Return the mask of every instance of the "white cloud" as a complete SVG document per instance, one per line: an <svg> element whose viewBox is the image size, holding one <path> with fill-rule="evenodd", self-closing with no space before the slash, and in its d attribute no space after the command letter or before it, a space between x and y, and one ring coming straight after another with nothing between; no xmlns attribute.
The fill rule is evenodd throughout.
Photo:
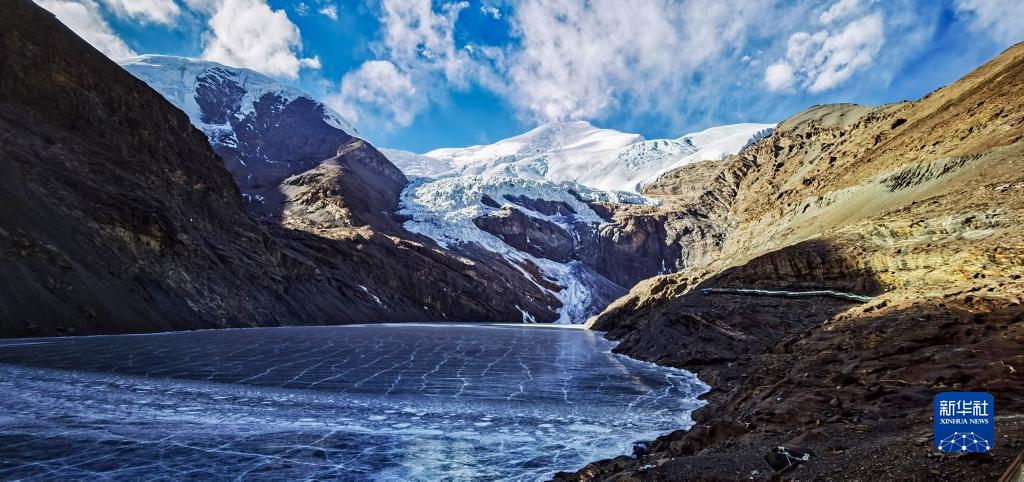
<svg viewBox="0 0 1024 482"><path fill-rule="evenodd" d="M190 9L194 11L206 14L212 14L222 5L224 0L183 0L185 5Z"/></svg>
<svg viewBox="0 0 1024 482"><path fill-rule="evenodd" d="M994 40L1007 45L1024 40L1024 3L1020 0L957 0L955 4L958 14L970 17L970 25L973 30L984 32Z"/></svg>
<svg viewBox="0 0 1024 482"><path fill-rule="evenodd" d="M388 56L402 71L416 71L421 75L431 71L439 71L450 81L459 86L465 86L469 69L473 68L467 53L456 48L454 38L454 26L460 12L468 6L467 2L442 4L440 12L434 12L430 0L384 0L382 4L385 33L384 42Z"/></svg>
<svg viewBox="0 0 1024 482"><path fill-rule="evenodd" d="M779 91L791 89L796 81L793 69L787 62L778 62L771 65L766 69L764 79L769 90L774 91Z"/></svg>
<svg viewBox="0 0 1024 482"><path fill-rule="evenodd" d="M305 58L299 59L300 67L305 68L316 70L321 68L321 64L319 56L315 56L311 58Z"/></svg>
<svg viewBox="0 0 1024 482"><path fill-rule="evenodd" d="M876 0L839 0L828 9L820 15L819 19L822 23L827 24L853 16L863 12L866 7Z"/></svg>
<svg viewBox="0 0 1024 482"><path fill-rule="evenodd" d="M323 6L319 9L319 13L333 20L337 20L338 18L337 5L330 3Z"/></svg>
<svg viewBox="0 0 1024 482"><path fill-rule="evenodd" d="M110 26L101 16L99 5L93 0L35 0L38 5L51 12L64 24L94 47L109 57L116 60L132 57L137 55L123 40L114 33Z"/></svg>
<svg viewBox="0 0 1024 482"><path fill-rule="evenodd" d="M508 30L513 39L498 45L465 42L462 32L456 32L458 18L469 5L463 1L381 0L381 39L371 47L381 65L365 64L344 77L334 99L348 117L391 127L410 125L430 104L443 104L451 91L477 85L502 97L526 120L540 122L577 119L622 121L646 125L653 121L674 130L767 112L779 112L777 99L751 87L762 83L768 91L826 92L848 82L857 73L871 68L871 85L849 85L849 92L883 88L904 63L928 43L943 7L939 6L871 0L836 0L824 5L818 0L779 1L775 0L646 0L640 3L617 0L520 0L516 2L483 1L480 12L490 16L489 6L501 7L493 25ZM408 85L417 93L410 97L393 85ZM747 49L750 38L766 51ZM378 79L382 88L370 86L370 78ZM361 125L363 132L373 132L373 127ZM386 96L396 95L392 104Z"/></svg>
<svg viewBox="0 0 1024 482"><path fill-rule="evenodd" d="M166 25L172 25L182 11L174 0L102 0L104 4L114 12L119 17L138 21L142 23L154 23Z"/></svg>
<svg viewBox="0 0 1024 482"><path fill-rule="evenodd" d="M791 35L788 40L785 58L770 65L765 71L764 81L769 90L776 91L792 88L797 82L812 94L831 89L843 83L856 72L872 63L885 41L884 21L881 13L877 12L853 20L837 29L825 29L814 33L798 32Z"/></svg>
<svg viewBox="0 0 1024 482"><path fill-rule="evenodd" d="M493 6L483 5L480 9L481 13L492 18L496 20L500 20L502 18L502 14L500 10Z"/></svg>
<svg viewBox="0 0 1024 482"><path fill-rule="evenodd" d="M468 2L443 3L435 10L430 0L383 0L381 7L382 12L383 38L378 50L380 58L363 64L343 77L339 92L332 96L335 108L355 122L363 122L362 131L372 131L372 124L386 130L411 124L417 114L426 108L432 100L442 96L449 88L463 89L475 83L497 90L502 89L491 66L502 57L501 48L489 46L476 47L472 45L457 47L454 37L454 27L461 11L468 7Z"/></svg>
<svg viewBox="0 0 1024 482"><path fill-rule="evenodd" d="M743 0L654 0L642 2L622 2L618 0L527 0L513 4L495 20L507 22L516 40L503 45L457 44L454 33L455 24L468 2L433 4L430 0L382 0L383 37L377 57L394 65L396 75L408 79L418 90L419 106L442 100L448 89L479 85L506 98L522 116L537 121L598 118L612 113L626 101L633 112L665 114L675 118L681 115L677 101L694 92L690 79L721 70L710 64L724 55L742 56L738 51L749 29L767 9L765 2L753 3ZM360 98L349 93L344 104L350 109L358 109ZM366 71L345 79L351 84L367 75ZM405 108L398 112L415 114L419 110ZM494 14L486 5L480 10L486 14ZM411 118L391 121L398 126Z"/></svg>
<svg viewBox="0 0 1024 482"><path fill-rule="evenodd" d="M633 111L665 111L679 107L663 100L668 96L679 98L687 88L686 82L707 62L727 50L742 44L748 26L758 18L761 4L742 1L686 0L655 0L640 2L625 2L618 0L526 0L517 4L512 20L520 38L521 50L510 54L511 101L530 117L540 121L595 118L607 114L627 98Z"/></svg>
<svg viewBox="0 0 1024 482"><path fill-rule="evenodd" d="M412 123L416 115L426 107L428 99L417 90L411 75L401 72L394 63L384 60L366 61L357 69L346 74L342 79L339 92L326 99L326 103L354 123L370 124L384 130L407 126Z"/></svg>
<svg viewBox="0 0 1024 482"><path fill-rule="evenodd" d="M296 79L301 68L320 68L319 58L298 58L302 48L300 30L288 18L283 10L272 10L264 0L224 0L215 4L213 15L209 21L210 32L206 34L205 48L201 57L233 66L247 67L267 74ZM200 9L210 3L200 3Z"/></svg>

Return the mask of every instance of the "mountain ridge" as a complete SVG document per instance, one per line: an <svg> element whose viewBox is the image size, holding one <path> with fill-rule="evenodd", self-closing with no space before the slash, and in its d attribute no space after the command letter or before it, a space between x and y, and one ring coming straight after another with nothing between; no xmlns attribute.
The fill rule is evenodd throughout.
<svg viewBox="0 0 1024 482"><path fill-rule="evenodd" d="M644 191L676 210L690 212L694 230L684 249L696 253L685 270L645 280L588 323L619 342L616 352L694 371L712 387L706 407L694 412L695 428L660 437L633 459L606 460L559 478L571 480L670 479L681 473L728 479L747 477L768 463L781 474L793 468L771 463L777 446L814 454L792 474L803 479L830 478L839 473L854 479L931 478L940 473L953 478L997 478L1019 450L1022 378L1014 366L1024 363L1024 229L1024 44L1017 44L961 79L918 100L874 107L845 104L815 106L787 120L770 136L719 163L695 163L668 173ZM933 396L942 391L986 391L1003 401L995 449L982 461L936 456L931 444ZM858 298L763 296L820 290L854 293Z"/></svg>
<svg viewBox="0 0 1024 482"><path fill-rule="evenodd" d="M444 177L473 175L490 176L500 175L552 181L571 181L597 189L639 192L641 186L654 180L663 173L682 165L708 159L718 159L734 153L770 132L774 125L749 123L718 126L672 139L646 139L640 135L596 127L585 121L547 123L521 134L486 145L437 149L421 154L391 149L382 150L401 170L413 175L428 177Z"/></svg>
<svg viewBox="0 0 1024 482"><path fill-rule="evenodd" d="M337 148L359 134L355 128L339 114L312 96L253 70L226 66L215 62L182 57L158 55L145 55L118 62L121 66L159 92L170 102L187 114L194 125L206 134L215 150L225 161L225 165L251 203L267 195L266 189L275 185L285 178L304 171L333 156ZM296 129L300 129L305 135L295 136Z"/></svg>
<svg viewBox="0 0 1024 482"><path fill-rule="evenodd" d="M6 173L0 183L0 335L39 336L149 332L204 328L413 321L521 320L523 310L540 320L551 321L558 303L499 259L472 259L440 249L430 239L402 232L390 214L407 179L371 146L340 131L329 148L317 146L314 166L325 169L293 180L274 208L275 217L265 217L246 199L207 136L161 94L101 54L30 0L5 2L0 20L0 135L0 161ZM273 175L283 181L295 175L288 170ZM302 111L320 123L319 110Z"/></svg>

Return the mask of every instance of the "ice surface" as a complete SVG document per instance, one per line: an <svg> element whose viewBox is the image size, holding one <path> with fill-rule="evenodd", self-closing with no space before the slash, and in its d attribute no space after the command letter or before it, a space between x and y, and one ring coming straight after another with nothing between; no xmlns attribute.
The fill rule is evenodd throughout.
<svg viewBox="0 0 1024 482"><path fill-rule="evenodd" d="M0 341L0 479L138 479L227 478L431 480L542 479L556 471L578 469L590 461L628 453L632 442L691 425L689 415L706 387L687 372L663 368L609 353L613 344L591 331L491 325L369 325L341 327L299 327L191 332L173 334Z"/></svg>

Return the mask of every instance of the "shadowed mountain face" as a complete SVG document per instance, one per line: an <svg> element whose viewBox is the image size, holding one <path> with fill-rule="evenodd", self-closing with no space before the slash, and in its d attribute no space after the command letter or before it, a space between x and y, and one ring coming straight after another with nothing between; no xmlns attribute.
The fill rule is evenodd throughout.
<svg viewBox="0 0 1024 482"><path fill-rule="evenodd" d="M405 175L370 144L348 134L355 131L341 116L310 96L253 71L188 58L148 55L122 62L122 67L144 81L188 115L195 126L203 131L242 191L247 210L271 230L279 225L329 238L352 239L354 229L366 227L396 238L433 246L437 244L429 237L412 234L401 225L409 216L396 216L400 195L409 182ZM602 212L583 223L564 202L545 198L558 195L559 186L527 195L520 193L490 199L489 207L505 205L507 212L486 210L472 220L472 226L505 242L516 254L482 247L479 239L460 239L437 251L496 269L518 292L505 295L510 300L525 292L519 319L582 321L627 291L628 287L649 276L674 270L679 259L678 236L663 229L668 216L650 207L631 209L629 203L590 203L590 208ZM439 230L458 231L445 219L436 226ZM453 191L435 193L439 197L458 195ZM626 216L617 216L620 210L630 211Z"/></svg>
<svg viewBox="0 0 1024 482"><path fill-rule="evenodd" d="M640 459L600 462L566 478L612 480L630 476L658 481L683 472L731 480L764 470L767 450L780 446L808 449L818 454L792 474L796 478L929 479L938 474L954 479L996 479L1020 449L1021 425L1024 353L1024 99L1024 44L1018 44L962 79L915 102L869 107L846 104L814 107L780 124L774 134L721 164L698 163L667 173L645 190L686 215L680 219L693 228L684 249L690 268L676 274L649 279L591 320L592 326L621 341L618 351L659 363L692 369L713 387L708 407L696 412L697 429L661 437ZM1000 402L1001 421L994 451L986 459L935 458L931 442L933 397L942 391L988 391ZM826 289L869 296L871 301L861 304L842 299L754 296L752 289L789 292Z"/></svg>
<svg viewBox="0 0 1024 482"><path fill-rule="evenodd" d="M521 320L525 310L542 319L553 319L553 301L524 279L511 290L503 279L515 267L486 265L452 255L422 240L385 234L369 226L394 226L389 217L405 179L375 149L347 135L329 150L310 155L332 160L318 167L329 173L289 183L306 194L281 198L282 217L303 202L326 202L341 205L344 230L328 234L318 225L306 230L289 229L288 218L260 224L249 216L239 190L205 136L159 94L83 42L48 13L27 0L11 0L0 6L0 161L5 175L0 176L0 336L110 333L241 326L435 320ZM291 222L308 222L308 212L295 209ZM244 135L244 124L233 128Z"/></svg>
<svg viewBox="0 0 1024 482"><path fill-rule="evenodd" d="M344 210L345 225L351 227L371 224L378 227L388 223L383 218L396 210L398 196L408 181L400 170L368 144L351 135L356 131L342 116L308 95L253 70L225 66L214 62L171 56L147 55L123 61L121 65L133 75L146 82L189 116L193 124L207 135L211 146L224 160L224 164L241 190L249 211L261 219L279 222L288 196L281 191L296 192L296 187L314 183L323 190L314 193L332 198L329 202ZM322 181L325 171L343 170L346 175L329 177L338 184L326 189ZM303 209L314 211L319 207L310 203L309 194L305 192ZM313 217L339 215L337 209L317 214Z"/></svg>
<svg viewBox="0 0 1024 482"><path fill-rule="evenodd" d="M215 151L224 158L227 169L250 200L264 188L276 186L284 178L304 171L335 155L338 147L350 140L356 131L342 116L304 93L252 70L225 66L214 62L173 56L148 55L122 61L122 66L148 84L189 115L194 124L208 136Z"/></svg>

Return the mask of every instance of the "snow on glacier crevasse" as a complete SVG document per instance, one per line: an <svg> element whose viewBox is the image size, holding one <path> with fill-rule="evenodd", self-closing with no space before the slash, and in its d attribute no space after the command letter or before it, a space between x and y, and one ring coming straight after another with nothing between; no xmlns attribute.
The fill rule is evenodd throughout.
<svg viewBox="0 0 1024 482"><path fill-rule="evenodd" d="M587 308L592 304L590 291L580 278L583 270L578 261L561 263L522 252L475 225L473 219L499 209L486 206L481 202L485 195L503 206L512 206L536 218L544 219L558 224L572 234L572 223L598 224L605 221L584 201L648 204L654 202L635 193L596 190L573 182L553 182L502 176L491 177L469 176L437 179L417 178L402 193L399 213L411 217L403 224L407 230L430 237L443 246L451 248L463 244L473 243L502 256L523 272L525 279L534 279L519 265L526 260L538 266L545 275L558 283L564 289L551 293L563 303L558 323L579 323L584 321ZM549 216L509 202L504 195L563 202L570 206L577 214L569 216ZM538 284L539 289L549 290Z"/></svg>

